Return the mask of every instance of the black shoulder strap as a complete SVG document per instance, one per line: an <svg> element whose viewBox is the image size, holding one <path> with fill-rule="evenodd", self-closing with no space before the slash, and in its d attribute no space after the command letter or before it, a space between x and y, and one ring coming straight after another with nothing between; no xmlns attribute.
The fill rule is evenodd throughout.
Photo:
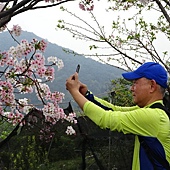
<svg viewBox="0 0 170 170"><path fill-rule="evenodd" d="M170 120L170 111L164 106L160 103L155 103L149 107L152 108L159 108L165 111L169 118Z"/></svg>
<svg viewBox="0 0 170 170"><path fill-rule="evenodd" d="M145 150L146 154L147 154L149 159L152 163L154 167L154 169L156 169L154 164L153 159L157 160L165 169L166 167L166 170L170 170L170 165L166 159L161 159L163 158L153 152L151 148L149 147L143 137L142 139L142 136L138 136L140 144L142 145ZM160 103L156 103L152 105L151 104L150 108L159 108L165 111L169 118L170 118L170 111L164 106Z"/></svg>
<svg viewBox="0 0 170 170"><path fill-rule="evenodd" d="M138 136L139 141L142 147L144 148L145 152L146 153L154 168L154 170L157 170L156 166L154 162L154 160L158 161L165 169L166 167L166 170L170 170L170 166L169 162L165 159L164 159L159 155L154 152L148 145L145 140L142 136Z"/></svg>

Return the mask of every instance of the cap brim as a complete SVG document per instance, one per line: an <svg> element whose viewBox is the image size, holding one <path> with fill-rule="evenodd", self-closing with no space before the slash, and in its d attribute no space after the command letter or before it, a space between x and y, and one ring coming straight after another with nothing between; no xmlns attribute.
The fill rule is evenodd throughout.
<svg viewBox="0 0 170 170"><path fill-rule="evenodd" d="M141 78L142 77L134 72L126 72L128 73L123 73L122 76L127 80L133 80Z"/></svg>

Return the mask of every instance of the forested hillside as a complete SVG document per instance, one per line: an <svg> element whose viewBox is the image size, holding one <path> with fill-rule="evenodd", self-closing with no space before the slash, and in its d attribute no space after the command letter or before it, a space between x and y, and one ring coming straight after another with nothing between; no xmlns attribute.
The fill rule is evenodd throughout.
<svg viewBox="0 0 170 170"><path fill-rule="evenodd" d="M89 58L85 58L84 56L78 56L71 54L69 54L63 51L63 48L55 44L48 42L48 45L46 50L44 54L47 57L51 56L55 56L63 60L64 64L64 68L60 71L56 71L56 76L55 81L49 84L52 90L58 91L62 92L66 94L65 99L67 101L69 101L71 97L65 88L65 80L66 80L68 76L75 72L77 64L81 64L81 67L79 75L81 81L87 84L90 90L94 92L94 94L100 94L105 92L108 91L109 83L110 85L110 80L115 79L121 76L122 70L120 70L116 68L96 61ZM16 46L17 44L11 37L9 33L7 32L2 32L4 33L0 33L0 45L2 52L3 50L7 50L12 46ZM20 42L21 39L26 39L30 41L34 38L38 39L39 40L43 39L43 38L36 36L34 33L23 31L20 37L17 37L17 40Z"/></svg>

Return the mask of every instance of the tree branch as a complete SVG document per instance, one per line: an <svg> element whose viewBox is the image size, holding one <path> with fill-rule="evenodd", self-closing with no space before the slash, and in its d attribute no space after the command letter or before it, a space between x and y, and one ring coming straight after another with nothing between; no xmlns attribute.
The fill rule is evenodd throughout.
<svg viewBox="0 0 170 170"><path fill-rule="evenodd" d="M168 14L163 6L159 0L155 0L155 1L161 10L168 22L170 25L170 18Z"/></svg>

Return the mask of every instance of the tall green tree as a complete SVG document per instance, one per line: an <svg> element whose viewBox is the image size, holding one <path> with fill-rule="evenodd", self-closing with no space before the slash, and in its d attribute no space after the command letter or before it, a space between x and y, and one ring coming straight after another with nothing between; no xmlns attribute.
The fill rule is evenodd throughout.
<svg viewBox="0 0 170 170"><path fill-rule="evenodd" d="M85 56L94 57L105 63L110 64L126 71L131 71L138 67L145 62L152 61L157 62L163 65L170 75L169 49L170 41L170 31L169 27L170 23L169 13L170 9L170 4L168 1L160 0L151 1L149 0L139 0L141 1L131 0L120 1L114 0L109 0L107 9L105 14L103 14L103 20L107 20L111 16L113 17L111 27L102 24L100 19L101 15L95 15L93 11L89 11L90 18L86 20L81 16L76 14L76 12L63 8L65 7L60 8L65 12L72 16L76 20L71 22L66 20L59 20L58 23L57 28L70 32L74 38L79 39L85 42L89 42L90 53L84 54ZM166 99L170 101L170 96L168 97L170 93L170 89L168 86L166 95ZM170 108L168 101L166 106Z"/></svg>
<svg viewBox="0 0 170 170"><path fill-rule="evenodd" d="M131 82L128 81L124 79L120 78L116 79L111 81L111 86L112 92L109 94L110 102L116 105L123 106L130 106L134 105L132 98L132 95L130 90Z"/></svg>

